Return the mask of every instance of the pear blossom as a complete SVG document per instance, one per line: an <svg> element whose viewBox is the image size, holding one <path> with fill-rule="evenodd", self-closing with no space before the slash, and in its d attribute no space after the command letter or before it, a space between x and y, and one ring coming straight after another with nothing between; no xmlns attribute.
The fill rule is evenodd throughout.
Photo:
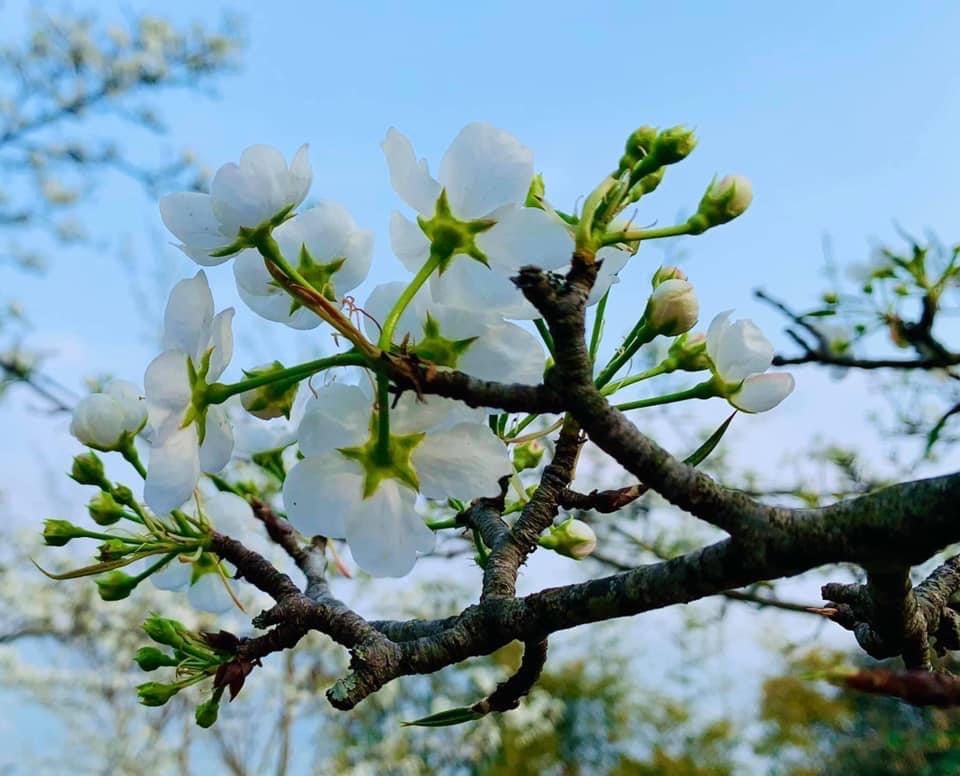
<svg viewBox="0 0 960 776"><path fill-rule="evenodd" d="M234 247L242 229L254 229L268 222L277 221L303 202L313 180L306 144L300 147L288 167L280 151L268 145L252 145L242 152L239 163L226 163L215 174L208 194L196 192L180 192L164 196L160 202L161 217L165 225L181 242L176 246L201 266L214 266L225 261L242 246Z"/></svg>
<svg viewBox="0 0 960 776"><path fill-rule="evenodd" d="M764 412L778 405L794 388L794 378L788 373L763 374L772 364L774 348L755 324L749 320L739 320L730 324L729 318L733 311L729 310L718 314L709 326L706 337L706 349L712 363L715 376L727 386L733 386L733 390L725 396L734 407L748 413Z"/></svg>
<svg viewBox="0 0 960 776"><path fill-rule="evenodd" d="M232 307L213 315L213 300L205 274L202 270L193 278L180 281L171 292L164 316L164 351L147 366L144 379L146 398L152 430L151 448L143 499L155 512L164 513L183 504L193 492L202 471L218 472L228 463L233 449L232 427L225 410L217 404L198 409L193 406L194 380L214 381L221 375L231 359L233 346L231 324L234 312Z"/></svg>
<svg viewBox="0 0 960 776"><path fill-rule="evenodd" d="M133 383L123 380L112 380L105 386L103 391L86 397L79 402L73 412L70 431L83 445L102 451L116 450L127 440L131 439L145 426L147 419L147 407L142 393Z"/></svg>
<svg viewBox="0 0 960 776"><path fill-rule="evenodd" d="M497 316L479 311L459 308L433 302L429 294L423 289L403 312L394 333L395 342L406 341L408 349L441 367L455 368L480 379L511 383L537 384L541 381L545 364L545 355L539 339L518 325L504 321ZM365 305L367 335L373 340L380 336L376 321L383 321L405 287L402 281L377 285Z"/></svg>
<svg viewBox="0 0 960 776"><path fill-rule="evenodd" d="M676 336L690 330L697 322L699 315L699 304L692 284L684 279L672 278L660 282L654 290L648 302L645 315L647 323L660 334L667 336Z"/></svg>
<svg viewBox="0 0 960 776"><path fill-rule="evenodd" d="M341 301L345 295L363 282L370 268L373 242L372 232L358 228L347 210L336 202L324 201L280 224L272 233L283 255L314 287L332 301ZM297 329L309 329L321 324L321 319L311 311L299 305L273 280L258 251L244 250L237 257L233 267L240 297L255 313L269 320L280 322Z"/></svg>
<svg viewBox="0 0 960 776"><path fill-rule="evenodd" d="M463 421L455 402L421 401L407 393L390 412L391 461L379 464L365 454L372 442L371 399L360 387L334 383L321 388L306 409L298 432L300 449L305 457L288 473L282 493L289 520L301 533L346 539L356 563L375 576L403 576L411 570L419 553L431 551L435 537L416 510L417 494L434 499L468 499L499 494L499 480L513 470L504 444L482 423Z"/></svg>
<svg viewBox="0 0 960 776"><path fill-rule="evenodd" d="M228 580L234 569L228 562L220 560L213 554L192 552L173 559L164 567L149 577L157 589L172 591L187 590L187 598L194 609L214 613L222 613L230 610L235 602L226 586L232 584ZM256 530L258 526L250 505L246 500L232 493L218 492L202 499L202 515L211 525L214 530L243 542L248 548L261 553L269 551L269 543L261 531Z"/></svg>

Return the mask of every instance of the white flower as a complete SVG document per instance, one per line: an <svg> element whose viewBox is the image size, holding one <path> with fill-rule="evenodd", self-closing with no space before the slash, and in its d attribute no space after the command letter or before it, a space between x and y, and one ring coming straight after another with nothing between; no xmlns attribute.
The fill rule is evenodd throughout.
<svg viewBox="0 0 960 776"><path fill-rule="evenodd" d="M90 395L81 400L74 409L69 431L83 444L102 451L115 450L123 443L125 436L131 438L143 428L147 419L147 408L140 390L132 383L122 380L112 380L104 388L103 392Z"/></svg>
<svg viewBox="0 0 960 776"><path fill-rule="evenodd" d="M728 310L717 315L708 328L706 343L707 352L714 366L714 373L723 383L737 387L726 397L733 406L745 412L756 413L770 410L782 401L794 388L794 378L788 373L763 374L772 363L774 348L756 325L751 320L739 320L731 324L728 320L733 310Z"/></svg>
<svg viewBox="0 0 960 776"><path fill-rule="evenodd" d="M191 371L207 383L217 381L232 357L232 307L213 316L213 300L205 275L201 270L194 278L181 281L172 290L165 312L163 345L166 349L147 366L144 381L150 421L153 431L151 452L144 492L144 500L155 512L164 513L180 506L189 498L199 479L201 471L218 472L229 462L233 446L232 429L225 410L214 404L198 414L192 404L193 392Z"/></svg>
<svg viewBox="0 0 960 776"><path fill-rule="evenodd" d="M299 205L305 198L312 181L312 172L305 144L299 148L288 168L282 154L271 146L253 145L241 154L239 164L228 163L217 171L211 184L211 193L181 192L165 196L160 201L161 216L165 225L182 242L178 247L200 265L213 266L226 261L230 256L213 256L235 243L242 228L253 229Z"/></svg>
<svg viewBox="0 0 960 776"><path fill-rule="evenodd" d="M359 387L333 383L320 389L316 398L309 403L299 429L300 448L305 457L288 473L282 495L290 522L304 534L346 539L357 565L375 576L403 576L413 568L418 552L429 552L435 539L416 510L417 493L431 499L465 499L499 494L499 479L513 471L505 446L482 423L462 422L453 402L420 402L409 393L390 412L391 460L380 467L365 455L373 441L370 398Z"/></svg>
<svg viewBox="0 0 960 776"><path fill-rule="evenodd" d="M685 280L673 278L665 280L657 285L648 302L646 313L647 323L660 334L667 336L676 336L690 330L697 322L699 315L699 304L692 284Z"/></svg>
<svg viewBox="0 0 960 776"><path fill-rule="evenodd" d="M533 175L533 153L510 134L483 123L471 123L458 134L443 157L438 180L430 175L426 160L417 160L410 140L391 127L382 145L390 171L391 183L399 195L427 221L435 217L441 191L445 192L452 218L458 223L487 220L496 222L491 228L472 235L473 244L490 266L464 254L469 246L459 244L442 272L433 276L430 283L437 301L461 307L484 310L512 318L534 318L539 316L508 279L523 265L530 264L546 269L558 269L570 261L573 243L567 227L560 219L537 208L523 207ZM391 217L390 232L393 250L407 269L416 273L430 254L431 242L419 225L394 212Z"/></svg>
<svg viewBox="0 0 960 776"><path fill-rule="evenodd" d="M421 290L403 313L394 332L394 343L406 341L409 349L438 366L457 369L480 379L510 383L537 384L541 381L545 364L545 357L539 338L515 324L508 323L494 315L431 302L429 293ZM401 281L377 286L365 304L365 324L369 338L376 340L380 332L374 321L383 322L405 286Z"/></svg>
<svg viewBox="0 0 960 776"><path fill-rule="evenodd" d="M345 295L363 282L370 268L372 253L372 232L358 229L347 210L335 202L324 201L286 221L274 230L273 234L285 259L318 290L331 300L341 301ZM240 297L253 311L266 319L284 323L296 329L310 329L321 323L321 319L312 312L296 303L273 279L257 251L245 250L236 257L234 272Z"/></svg>
<svg viewBox="0 0 960 776"><path fill-rule="evenodd" d="M234 605L233 598L227 588L227 577L233 573L233 566L210 553L191 553L173 559L164 567L150 576L152 583L159 589L173 591L187 590L187 597L192 606L201 611L220 613L230 610ZM269 549L268 539L263 534L248 502L234 493L218 492L202 499L202 513L214 530L242 542L246 547L262 554ZM196 514L196 510L192 509L190 514Z"/></svg>

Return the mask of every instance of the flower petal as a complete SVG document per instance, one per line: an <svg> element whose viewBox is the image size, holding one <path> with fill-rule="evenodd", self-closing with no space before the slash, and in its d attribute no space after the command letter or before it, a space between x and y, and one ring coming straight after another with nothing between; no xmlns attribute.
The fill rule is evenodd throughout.
<svg viewBox="0 0 960 776"><path fill-rule="evenodd" d="M440 193L440 185L430 174L425 160L417 161L412 144L406 136L391 127L381 145L387 162L392 186L399 196L411 207L423 215L429 216L434 213L437 199Z"/></svg>
<svg viewBox="0 0 960 776"><path fill-rule="evenodd" d="M793 376L788 373L771 373L767 374L757 374L747 377L737 392L728 397L729 402L736 408L749 413L765 412L775 407L793 391L795 384Z"/></svg>
<svg viewBox="0 0 960 776"><path fill-rule="evenodd" d="M213 212L210 195L197 192L179 192L162 197L160 201L161 217L165 225L181 242L180 249L202 266L215 266L228 260L230 256L218 257L210 257L210 252L229 244L236 235L224 235L219 222Z"/></svg>
<svg viewBox="0 0 960 776"><path fill-rule="evenodd" d="M232 358L233 348L232 322L235 312L232 307L222 311L215 316L210 326L210 339L207 347L212 349L208 372L205 379L209 384L220 377Z"/></svg>
<svg viewBox="0 0 960 776"><path fill-rule="evenodd" d="M176 349L197 360L209 340L209 333L214 308L212 295L204 272L200 271L192 278L179 281L171 291L164 313L164 326L163 349Z"/></svg>
<svg viewBox="0 0 960 776"><path fill-rule="evenodd" d="M504 322L487 328L461 358L457 366L462 371L480 379L508 383L517 383L535 385L541 382L545 365L545 356L541 342L536 336L514 324Z"/></svg>
<svg viewBox="0 0 960 776"><path fill-rule="evenodd" d="M213 473L221 471L229 461L231 457L234 443L232 425L224 406L214 405L207 408L204 440L199 449L199 462L203 471Z"/></svg>
<svg viewBox="0 0 960 776"><path fill-rule="evenodd" d="M150 421L155 429L164 424L171 413L182 413L191 402L191 391L185 354L178 350L168 350L156 357L147 367L144 378L146 400Z"/></svg>
<svg viewBox="0 0 960 776"><path fill-rule="evenodd" d="M309 156L309 144L303 144L298 149L291 161L287 178L284 201L296 207L300 205L306 197L312 183L312 167Z"/></svg>
<svg viewBox="0 0 960 776"><path fill-rule="evenodd" d="M574 247L574 240L565 224L556 217L539 208L507 208L494 227L477 235L476 244L487 257L493 267L507 274L516 273L522 266L532 265L549 270L558 269L570 263Z"/></svg>
<svg viewBox="0 0 960 776"><path fill-rule="evenodd" d="M489 268L466 256L457 256L444 273L430 277L430 287L433 298L436 302L465 309L476 310L508 318L532 320L541 316L504 273Z"/></svg>
<svg viewBox="0 0 960 776"><path fill-rule="evenodd" d="M430 248L430 241L415 222L409 220L394 210L390 215L389 231L392 250L408 272L416 273L427 259Z"/></svg>
<svg viewBox="0 0 960 776"><path fill-rule="evenodd" d="M305 536L319 535L333 538L344 538L346 534L346 516L362 498L363 477L361 466L336 452L332 452L322 456L306 458L298 462L288 473L283 486L283 501L290 523Z"/></svg>
<svg viewBox="0 0 960 776"><path fill-rule="evenodd" d="M376 492L372 496L357 503L347 518L346 537L353 558L364 571L378 577L402 577L409 573L415 564L418 552L428 552L433 548L435 540L433 532L427 527L415 508L415 496L412 491L390 480L381 483Z"/></svg>
<svg viewBox="0 0 960 776"><path fill-rule="evenodd" d="M714 363L721 377L728 382L738 382L749 375L763 372L771 365L775 349L755 324L749 320L738 320L727 328L723 333L714 359Z"/></svg>
<svg viewBox="0 0 960 776"><path fill-rule="evenodd" d="M375 342L379 339L382 327L390 311L407 285L404 281L395 281L381 284L375 287L364 304L364 327L368 337ZM421 290L403 312L394 330L394 342L401 342L408 333L415 341L422 333L422 316L418 315L419 309L425 309L429 294L427 290Z"/></svg>
<svg viewBox="0 0 960 776"><path fill-rule="evenodd" d="M503 205L522 202L526 197L534 172L532 151L508 133L485 123L475 122L465 126L453 141L442 159L439 172L439 182L446 190L452 213L463 221L484 218Z"/></svg>
<svg viewBox="0 0 960 776"><path fill-rule="evenodd" d="M461 423L447 430L430 433L413 451L412 460L420 482L422 495L430 498L441 499L452 498L467 499L496 496L500 492L499 479L511 473L513 468L505 446L486 426L474 423Z"/></svg>
<svg viewBox="0 0 960 776"><path fill-rule="evenodd" d="M319 456L339 448L360 446L367 439L372 408L370 398L357 386L338 383L331 383L320 388L315 397L308 402L298 430L298 438L301 451L307 456Z"/></svg>
<svg viewBox="0 0 960 776"><path fill-rule="evenodd" d="M175 430L165 435L163 443L151 448L148 468L144 489L144 501L156 514L164 514L180 506L189 499L201 475L196 426L191 424L187 428Z"/></svg>
<svg viewBox="0 0 960 776"><path fill-rule="evenodd" d="M201 575L189 588L187 593L188 601L196 610L217 614L228 612L234 605L233 600L227 591L225 585L229 584L215 570Z"/></svg>
<svg viewBox="0 0 960 776"><path fill-rule="evenodd" d="M625 266L632 254L627 251L608 245L597 252L597 259L602 260L595 282L587 301L588 306L598 303L602 297L612 285L619 282L618 274Z"/></svg>
<svg viewBox="0 0 960 776"><path fill-rule="evenodd" d="M192 563L180 559L184 556L178 556L169 562L160 570L151 574L149 578L155 587L161 590L172 591L180 591L186 589L190 582L192 574Z"/></svg>

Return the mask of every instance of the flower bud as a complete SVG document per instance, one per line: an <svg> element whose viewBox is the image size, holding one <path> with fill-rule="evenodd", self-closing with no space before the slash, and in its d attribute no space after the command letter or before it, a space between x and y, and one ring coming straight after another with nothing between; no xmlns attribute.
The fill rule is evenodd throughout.
<svg viewBox="0 0 960 776"><path fill-rule="evenodd" d="M144 621L143 630L155 642L181 650L187 642L182 635L185 630L184 626L175 620L154 615L149 617Z"/></svg>
<svg viewBox="0 0 960 776"><path fill-rule="evenodd" d="M658 130L654 126L644 125L635 130L626 140L624 153L619 162L618 173L622 173L631 168L643 159L649 156L658 135Z"/></svg>
<svg viewBox="0 0 960 776"><path fill-rule="evenodd" d="M116 503L127 507L134 508L136 500L132 490L128 486L117 484L112 487L109 491Z"/></svg>
<svg viewBox="0 0 960 776"><path fill-rule="evenodd" d="M680 268L673 266L661 266L654 274L652 278L652 286L654 289L668 280L675 279L685 281L689 278Z"/></svg>
<svg viewBox="0 0 960 776"><path fill-rule="evenodd" d="M298 383L280 380L276 383L267 384L240 394L241 404L249 413L263 420L268 420L282 416L288 419L298 390ZM263 365L249 371L245 371L245 375L249 378L259 377L280 371L284 368L280 361L275 361L270 364Z"/></svg>
<svg viewBox="0 0 960 776"><path fill-rule="evenodd" d="M216 700L212 699L199 705L195 711L195 718L196 724L202 728L209 728L217 721L219 708L219 704Z"/></svg>
<svg viewBox="0 0 960 776"><path fill-rule="evenodd" d="M728 222L741 215L747 210L753 199L752 185L747 178L737 175L729 175L718 180L712 181L699 204L697 214L690 219L693 234L697 234L709 228Z"/></svg>
<svg viewBox="0 0 960 776"><path fill-rule="evenodd" d="M121 571L117 570L100 577L95 580L101 600L108 602L122 600L128 597L140 580Z"/></svg>
<svg viewBox="0 0 960 776"><path fill-rule="evenodd" d="M690 330L697 323L699 312L699 305L691 283L685 280L669 279L659 284L651 295L644 315L648 325L659 334L667 336L675 336Z"/></svg>
<svg viewBox="0 0 960 776"><path fill-rule="evenodd" d="M119 560L131 552L131 545L119 539L112 539L104 542L99 545L97 559L102 562L110 562Z"/></svg>
<svg viewBox="0 0 960 776"><path fill-rule="evenodd" d="M84 534L83 530L66 520L52 519L46 519L44 523L43 537L46 545L51 546L58 547L66 545L69 541L75 538L81 538Z"/></svg>
<svg viewBox="0 0 960 776"><path fill-rule="evenodd" d="M580 560L588 556L594 551L597 541L596 535L590 526L582 521L570 518L559 524L552 526L549 531L540 538L539 545L576 560Z"/></svg>
<svg viewBox="0 0 960 776"><path fill-rule="evenodd" d="M519 472L537 467L543 457L545 450L544 446L539 441L534 439L521 445L516 446L513 453L513 462L515 470Z"/></svg>
<svg viewBox="0 0 960 776"><path fill-rule="evenodd" d="M148 706L162 706L179 692L180 688L176 685L153 682L148 682L137 686L137 692L141 704Z"/></svg>
<svg viewBox="0 0 960 776"><path fill-rule="evenodd" d="M90 500L87 508L90 516L94 522L101 526L108 526L113 524L125 516L125 511L116 501L110 493L102 491L95 496Z"/></svg>
<svg viewBox="0 0 960 776"><path fill-rule="evenodd" d="M142 647L135 653L134 660L140 669L147 672L156 670L161 667L175 667L179 665L179 661L174 657L154 647Z"/></svg>
<svg viewBox="0 0 960 776"><path fill-rule="evenodd" d="M673 369L693 372L711 369L711 362L706 352L706 336L702 333L683 334L672 343L668 351L668 357L673 364Z"/></svg>
<svg viewBox="0 0 960 776"><path fill-rule="evenodd" d="M697 140L694 132L681 124L663 131L658 134L652 146L651 153L661 165L673 164L682 160L690 154L696 146Z"/></svg>
<svg viewBox="0 0 960 776"><path fill-rule="evenodd" d="M70 432L83 444L94 449L105 451L117 450L143 428L147 419L146 405L134 384L121 380L114 380L107 385L102 393L96 393L82 399L74 410L70 428Z"/></svg>
<svg viewBox="0 0 960 776"><path fill-rule="evenodd" d="M74 458L70 475L76 482L82 485L95 485L106 491L110 488L110 484L106 479L103 464L97 455L93 451L78 455Z"/></svg>

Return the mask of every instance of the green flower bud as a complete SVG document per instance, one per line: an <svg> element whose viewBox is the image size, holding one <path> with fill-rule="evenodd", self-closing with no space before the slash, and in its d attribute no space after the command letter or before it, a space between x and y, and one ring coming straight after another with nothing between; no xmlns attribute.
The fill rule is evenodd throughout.
<svg viewBox="0 0 960 776"><path fill-rule="evenodd" d="M154 647L142 647L135 653L134 660L141 670L148 672L156 670L162 667L176 667L180 661L176 658Z"/></svg>
<svg viewBox="0 0 960 776"><path fill-rule="evenodd" d="M649 156L658 135L658 131L655 127L644 125L635 130L626 140L624 153L619 162L618 169L618 175L632 168L643 159Z"/></svg>
<svg viewBox="0 0 960 776"><path fill-rule="evenodd" d="M835 292L825 292L822 296L824 303L830 305L836 305L839 301L839 295Z"/></svg>
<svg viewBox="0 0 960 776"><path fill-rule="evenodd" d="M651 153L662 166L676 163L687 157L696 147L697 141L694 131L679 125L660 132L657 136L651 149Z"/></svg>
<svg viewBox="0 0 960 776"><path fill-rule="evenodd" d="M98 559L102 562L110 562L118 560L124 557L127 553L131 551L131 545L119 539L111 539L100 544L98 548Z"/></svg>
<svg viewBox="0 0 960 776"><path fill-rule="evenodd" d="M196 724L202 728L209 728L217 722L219 707L219 703L212 699L201 704L196 708L195 715Z"/></svg>
<svg viewBox="0 0 960 776"><path fill-rule="evenodd" d="M597 541L596 535L590 526L582 521L570 518L559 524L552 526L549 531L542 536L539 541L540 546L553 550L562 555L578 560L582 559L588 556L594 551Z"/></svg>
<svg viewBox="0 0 960 776"><path fill-rule="evenodd" d="M82 485L92 485L97 486L104 490L110 490L110 484L105 477L104 467L99 457L93 451L78 455L74 458L70 476L78 483Z"/></svg>
<svg viewBox="0 0 960 776"><path fill-rule="evenodd" d="M132 490L128 486L117 484L110 491L113 498L119 504L133 508L136 503L136 500Z"/></svg>
<svg viewBox="0 0 960 776"><path fill-rule="evenodd" d="M155 707L163 705L179 692L180 688L176 685L153 682L148 682L137 686L137 693L141 704Z"/></svg>
<svg viewBox="0 0 960 776"><path fill-rule="evenodd" d="M661 266L653 275L651 283L654 289L669 280L679 280L684 281L689 280L687 276L680 268L673 266Z"/></svg>
<svg viewBox="0 0 960 776"><path fill-rule="evenodd" d="M149 617L144 621L143 630L155 642L178 649L182 649L187 644L183 634L186 630L182 624L175 620L154 615Z"/></svg>
<svg viewBox="0 0 960 776"><path fill-rule="evenodd" d="M113 524L124 517L125 513L123 509L116 501L109 492L102 491L95 496L90 501L87 508L91 518L94 522L101 526L108 526Z"/></svg>
<svg viewBox="0 0 960 776"><path fill-rule="evenodd" d="M673 369L692 372L708 370L711 368L711 363L706 351L706 338L703 333L683 334L672 343L668 351L668 358L671 362Z"/></svg>
<svg viewBox="0 0 960 776"><path fill-rule="evenodd" d="M100 577L95 580L101 600L108 602L122 600L128 597L140 580L121 571L117 570Z"/></svg>
<svg viewBox="0 0 960 776"><path fill-rule="evenodd" d="M515 447L513 454L513 462L515 470L519 472L537 467L543 457L545 450L544 446L537 440L531 440Z"/></svg>
<svg viewBox="0 0 960 776"><path fill-rule="evenodd" d="M292 382L281 380L245 392L240 395L241 404L249 413L263 420L268 420L282 416L288 419L299 387L298 382ZM280 361L275 361L270 364L263 365L243 373L249 378L259 377L278 372L285 369Z"/></svg>
<svg viewBox="0 0 960 776"><path fill-rule="evenodd" d="M56 519L46 519L44 523L43 537L46 545L57 547L63 546L73 539L83 537L85 532L82 529L68 521Z"/></svg>
<svg viewBox="0 0 960 776"><path fill-rule="evenodd" d="M699 204L697 214L690 219L691 233L698 234L714 226L726 223L743 214L748 209L753 197L752 186L746 177L735 175L729 175L718 180L711 181Z"/></svg>

